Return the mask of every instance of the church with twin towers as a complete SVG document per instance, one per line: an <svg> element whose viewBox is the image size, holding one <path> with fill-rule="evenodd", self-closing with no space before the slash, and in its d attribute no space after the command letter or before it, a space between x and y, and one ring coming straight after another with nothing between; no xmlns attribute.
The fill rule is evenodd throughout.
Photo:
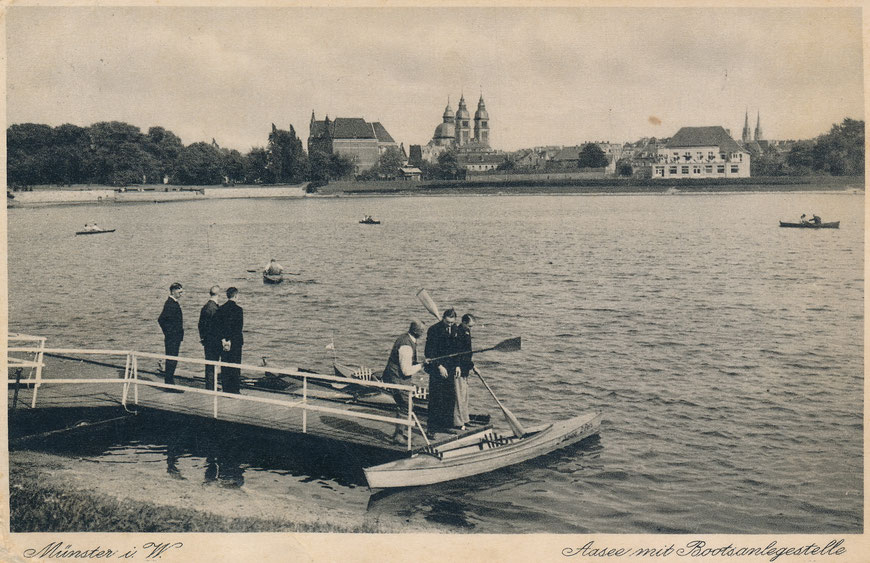
<svg viewBox="0 0 870 563"><path fill-rule="evenodd" d="M491 148L491 135L490 118L482 92L472 118L463 93L460 97L457 109L453 111L449 97L442 115L442 121L436 127L432 138L425 146L413 145L410 154L412 162L418 159L434 163L443 152L450 150L456 152L458 164L468 171L480 172L495 169L504 159L504 154Z"/></svg>

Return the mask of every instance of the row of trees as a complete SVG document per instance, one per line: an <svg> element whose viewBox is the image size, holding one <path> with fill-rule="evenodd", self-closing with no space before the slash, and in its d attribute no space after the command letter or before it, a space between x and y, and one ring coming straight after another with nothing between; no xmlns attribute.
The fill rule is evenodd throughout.
<svg viewBox="0 0 870 563"><path fill-rule="evenodd" d="M152 127L144 134L138 127L122 122L99 122L86 128L68 124L52 128L47 125L28 123L12 125L7 130L7 171L9 185L16 187L43 184L100 184L118 186L147 183L162 184L165 179L173 184L192 185L212 185L224 183L297 183L307 180L324 181L349 175L354 169L350 160L339 155L317 153L308 156L292 125L288 130L280 130L273 124L265 147L254 147L244 156L239 151L219 147L214 140L210 143L200 142L184 145L179 137L162 127Z"/></svg>
<svg viewBox="0 0 870 563"><path fill-rule="evenodd" d="M833 125L829 132L811 140L796 141L787 152L780 152L771 146L760 154L753 154L751 162L751 176L804 176L814 174L827 174L836 176L864 175L864 121L847 118L842 123Z"/></svg>

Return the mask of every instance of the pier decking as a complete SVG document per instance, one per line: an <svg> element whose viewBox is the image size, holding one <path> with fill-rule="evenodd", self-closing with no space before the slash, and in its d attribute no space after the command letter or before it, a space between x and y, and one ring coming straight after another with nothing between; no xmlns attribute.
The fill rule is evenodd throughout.
<svg viewBox="0 0 870 563"><path fill-rule="evenodd" d="M90 408L117 407L121 412L151 409L272 429L306 434L399 452L405 452L431 443L424 435L425 411L421 422L415 413L399 412L390 396L379 391L398 389L408 393L412 404L415 387L310 373L293 368L287 369L206 361L201 359L178 357L179 367L175 374L176 385L168 386L156 370L142 369L140 365L156 366L158 360L171 358L162 354L113 350L52 349L44 347L44 339L11 334L9 352L9 409ZM240 394L230 394L204 388L204 364L240 367L245 383ZM271 379L290 384L283 390L265 389L256 385ZM170 387L184 392L178 393L166 392ZM30 345L19 345L21 339Z"/></svg>

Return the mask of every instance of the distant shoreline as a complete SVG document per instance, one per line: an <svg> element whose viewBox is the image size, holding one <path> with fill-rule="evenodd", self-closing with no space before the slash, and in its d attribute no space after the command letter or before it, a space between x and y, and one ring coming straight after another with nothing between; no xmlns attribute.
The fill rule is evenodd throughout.
<svg viewBox="0 0 870 563"><path fill-rule="evenodd" d="M526 179L521 177L509 180L490 180L480 177L464 181L337 181L309 190L308 185L285 186L239 185L231 187L211 186L149 186L130 188L123 191L107 186L38 187L30 191L12 192L13 198L7 198L7 208L25 207L29 208L59 205L113 205L176 202L209 199L260 199L410 196L561 195L691 195L748 193L829 192L856 193L865 191L865 177L777 177L683 181L625 179L621 178L572 180L566 179Z"/></svg>

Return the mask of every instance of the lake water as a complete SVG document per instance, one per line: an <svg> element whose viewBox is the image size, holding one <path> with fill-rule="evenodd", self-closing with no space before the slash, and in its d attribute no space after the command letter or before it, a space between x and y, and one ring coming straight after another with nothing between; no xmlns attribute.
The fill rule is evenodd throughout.
<svg viewBox="0 0 870 563"><path fill-rule="evenodd" d="M47 336L50 346L126 349L163 352L157 318L171 282L181 281L187 336L180 354L200 356L195 320L212 284L237 285L245 312L245 361L329 369L333 358L325 346L334 340L339 359L382 369L392 343L414 316L433 322L414 295L424 286L440 306L477 313L476 343L484 347L516 335L523 338L522 352L482 354L475 358L497 395L522 421L530 424L599 409L604 414L599 438L532 462L460 482L397 492L373 500L355 468L349 477L334 469L306 476L305 460L284 459L298 470L270 467L253 451L236 452L245 490L287 495L318 486L315 503L383 516L438 523L454 530L487 532L714 533L862 532L863 526L863 311L864 193L735 194L731 195L399 197L200 202L12 209L8 211L9 330ZM167 445L154 436L106 445L100 455L166 458ZM260 268L272 257L300 275L291 283L268 287L246 269ZM181 472L206 474L208 453L184 443L176 451ZM782 229L777 220L796 220L803 212L842 222L839 230ZM482 384L471 380L472 412L491 412L495 423L507 428ZM72 234L89 220L117 230L113 234L79 237ZM378 227L358 224L364 213L382 220ZM161 465L154 478L172 478Z"/></svg>

